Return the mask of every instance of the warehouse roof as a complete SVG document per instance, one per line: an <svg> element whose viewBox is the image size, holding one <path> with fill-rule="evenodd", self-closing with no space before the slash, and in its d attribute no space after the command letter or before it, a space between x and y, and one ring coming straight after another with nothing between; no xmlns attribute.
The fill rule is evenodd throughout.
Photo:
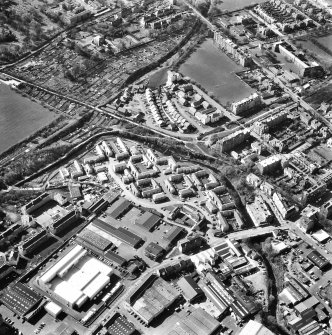
<svg viewBox="0 0 332 335"><path fill-rule="evenodd" d="M5 292L1 298L2 303L15 313L21 316L23 316L30 312L31 310L41 302L42 296L38 294L30 288L19 282L14 285L8 288Z"/></svg>
<svg viewBox="0 0 332 335"><path fill-rule="evenodd" d="M127 199L120 197L119 200L118 200L114 203L113 204L109 210L107 211L110 216L116 219L120 216L125 212L129 210L131 206L131 204Z"/></svg>
<svg viewBox="0 0 332 335"><path fill-rule="evenodd" d="M96 219L91 223L95 226L99 228L114 237L122 242L126 243L131 246L135 248L136 247L143 241L139 236L127 230L122 227L118 228L115 228L111 225L106 222L99 219Z"/></svg>
<svg viewBox="0 0 332 335"><path fill-rule="evenodd" d="M260 323L256 321L250 320L241 331L239 334L240 335L273 335L275 334Z"/></svg>
<svg viewBox="0 0 332 335"><path fill-rule="evenodd" d="M117 313L110 319L111 326L109 326L108 330L108 334L113 335L129 335L134 334L136 330L133 324L130 322L123 316L118 313Z"/></svg>
<svg viewBox="0 0 332 335"><path fill-rule="evenodd" d="M127 261L126 259L120 256L112 251L110 251L110 250L106 252L104 256L105 256L106 260L107 260L111 262L115 263L120 266L123 266Z"/></svg>
<svg viewBox="0 0 332 335"><path fill-rule="evenodd" d="M322 268L323 268L329 264L329 261L321 254L318 251L314 250L308 254L307 258L312 261L315 265L321 269Z"/></svg>
<svg viewBox="0 0 332 335"><path fill-rule="evenodd" d="M153 230L154 228L159 222L161 218L155 214L145 211L142 216L137 219L136 223L144 228L149 231Z"/></svg>
<svg viewBox="0 0 332 335"><path fill-rule="evenodd" d="M167 334L170 335L180 335L184 334L193 335L210 335L214 333L220 327L220 323L216 320L209 314L201 308L197 308L189 315L181 319L180 321L176 323L172 331Z"/></svg>

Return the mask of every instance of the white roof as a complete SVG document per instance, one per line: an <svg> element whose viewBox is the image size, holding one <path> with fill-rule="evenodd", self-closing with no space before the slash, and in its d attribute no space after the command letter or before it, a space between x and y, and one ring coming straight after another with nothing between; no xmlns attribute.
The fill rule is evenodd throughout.
<svg viewBox="0 0 332 335"><path fill-rule="evenodd" d="M101 274L99 274L89 285L84 288L83 293L91 299L93 299L97 293L98 294L110 281L110 279L108 276Z"/></svg>
<svg viewBox="0 0 332 335"><path fill-rule="evenodd" d="M82 291L81 291L77 288L69 283L65 281L60 280L53 288L54 293L66 301L71 305L73 305L84 295Z"/></svg>
<svg viewBox="0 0 332 335"><path fill-rule="evenodd" d="M241 331L239 334L240 335L273 335L275 334L260 323L256 321L250 320Z"/></svg>
<svg viewBox="0 0 332 335"><path fill-rule="evenodd" d="M49 313L53 315L58 315L62 310L62 308L58 305L52 301L51 301L45 305L45 310Z"/></svg>
<svg viewBox="0 0 332 335"><path fill-rule="evenodd" d="M317 241L322 242L328 239L329 237L330 239L330 235L325 231L321 229L316 232L312 234L313 238L315 238Z"/></svg>
<svg viewBox="0 0 332 335"><path fill-rule="evenodd" d="M45 272L40 278L42 282L46 283L50 281L67 265L71 262L73 258L75 258L78 254L87 252L81 247L82 246L77 245L67 254L63 257Z"/></svg>

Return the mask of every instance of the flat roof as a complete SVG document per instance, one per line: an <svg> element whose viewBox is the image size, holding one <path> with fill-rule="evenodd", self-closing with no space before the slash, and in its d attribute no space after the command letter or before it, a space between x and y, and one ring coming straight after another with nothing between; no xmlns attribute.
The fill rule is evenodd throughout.
<svg viewBox="0 0 332 335"><path fill-rule="evenodd" d="M239 334L240 335L274 335L274 333L258 322L253 320L249 320L249 321L241 331Z"/></svg>
<svg viewBox="0 0 332 335"><path fill-rule="evenodd" d="M183 276L177 283L177 284L183 292L184 297L188 300L190 301L197 297L199 295L203 294L203 292L202 290L191 276Z"/></svg>
<svg viewBox="0 0 332 335"><path fill-rule="evenodd" d="M323 242L330 238L330 235L325 231L321 229L316 232L312 234L313 238L314 238L319 242Z"/></svg>

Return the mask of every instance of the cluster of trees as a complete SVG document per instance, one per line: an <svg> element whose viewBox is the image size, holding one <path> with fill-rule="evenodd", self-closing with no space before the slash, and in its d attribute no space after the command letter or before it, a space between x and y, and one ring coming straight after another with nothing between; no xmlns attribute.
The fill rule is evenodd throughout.
<svg viewBox="0 0 332 335"><path fill-rule="evenodd" d="M14 160L1 171L0 179L7 185L11 185L38 171L43 168L47 165L53 162L58 159L71 149L71 146L67 145L60 145L60 146L39 150L34 151Z"/></svg>
<svg viewBox="0 0 332 335"><path fill-rule="evenodd" d="M9 29L2 28L0 31L0 43L6 43L16 41L16 37L14 33Z"/></svg>

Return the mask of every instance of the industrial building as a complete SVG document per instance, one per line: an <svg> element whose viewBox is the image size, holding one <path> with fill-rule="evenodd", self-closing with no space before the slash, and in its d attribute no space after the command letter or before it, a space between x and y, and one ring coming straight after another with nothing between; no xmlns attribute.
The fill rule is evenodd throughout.
<svg viewBox="0 0 332 335"><path fill-rule="evenodd" d="M56 262L41 275L36 278L36 283L39 288L59 303L71 308L80 308L86 302L93 299L110 281L110 277L113 273L113 269L95 258L89 256L87 251L82 247L77 245Z"/></svg>
<svg viewBox="0 0 332 335"><path fill-rule="evenodd" d="M183 277L177 282L178 287L180 288L185 299L190 303L202 297L204 294L202 290L196 282L191 276L188 275Z"/></svg>
<svg viewBox="0 0 332 335"><path fill-rule="evenodd" d="M91 224L90 228L99 234L99 235L107 237L111 241L117 242L117 244L124 243L134 248L139 247L143 242L142 238L135 234L123 228L124 227L115 228L116 224L116 220L111 223L107 223L99 219L95 219ZM107 219L111 222L110 218ZM106 235L103 234L106 233Z"/></svg>
<svg viewBox="0 0 332 335"><path fill-rule="evenodd" d="M136 329L132 323L127 320L124 316L118 313L115 313L107 323L107 334L112 335L129 335L138 334L137 330Z"/></svg>
<svg viewBox="0 0 332 335"><path fill-rule="evenodd" d="M120 197L109 209L107 212L112 218L116 219L121 216L125 213L130 209L132 205L131 204L127 199Z"/></svg>
<svg viewBox="0 0 332 335"><path fill-rule="evenodd" d="M149 324L157 317L161 314L168 308L180 297L180 293L171 285L165 281L163 279L152 274L146 280L141 286L137 287L136 291L130 296L128 301L130 306L132 310L144 323Z"/></svg>
<svg viewBox="0 0 332 335"><path fill-rule="evenodd" d="M329 261L321 254L318 251L314 250L307 255L308 260L309 259L315 265L320 269L324 269L325 268L329 265L330 265Z"/></svg>
<svg viewBox="0 0 332 335"><path fill-rule="evenodd" d="M34 233L27 237L27 239L20 243L18 247L18 249L21 255L26 255L32 252L48 240L47 230L43 229L38 232Z"/></svg>
<svg viewBox="0 0 332 335"><path fill-rule="evenodd" d="M48 193L44 193L39 196L31 201L21 208L21 210L22 214L26 214L24 215L30 214L34 211L41 207L45 204L51 200L51 198L49 194Z"/></svg>
<svg viewBox="0 0 332 335"><path fill-rule="evenodd" d="M184 334L191 335L210 335L215 334L220 327L220 323L216 320L209 314L201 308L198 308L175 324L173 328L167 335L180 335Z"/></svg>
<svg viewBox="0 0 332 335"><path fill-rule="evenodd" d="M18 283L12 285L6 289L3 293L1 297L1 302L5 305L14 313L28 320L34 316L43 305L42 296L38 294L30 288L22 283L18 282Z"/></svg>
<svg viewBox="0 0 332 335"><path fill-rule="evenodd" d="M154 230L156 226L160 223L161 219L160 216L157 215L150 212L146 211L135 221L135 225L136 224L142 227L148 231L150 232Z"/></svg>

